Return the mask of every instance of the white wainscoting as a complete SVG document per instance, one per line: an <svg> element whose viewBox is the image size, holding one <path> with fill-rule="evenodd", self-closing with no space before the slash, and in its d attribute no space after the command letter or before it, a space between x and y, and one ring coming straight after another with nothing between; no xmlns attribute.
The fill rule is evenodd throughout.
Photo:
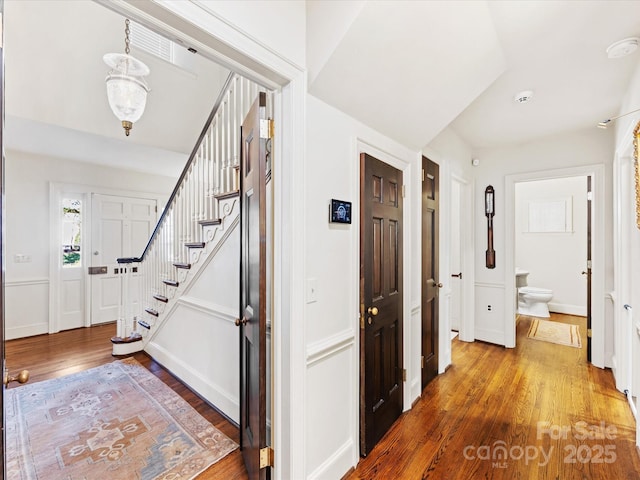
<svg viewBox="0 0 640 480"><path fill-rule="evenodd" d="M5 339L9 340L48 333L49 325L49 278L34 278L21 280L5 282Z"/></svg>
<svg viewBox="0 0 640 480"><path fill-rule="evenodd" d="M500 345L505 345L505 288L504 284L484 283L477 282L475 285L475 338L484 341ZM515 315L513 321L515 324Z"/></svg>
<svg viewBox="0 0 640 480"><path fill-rule="evenodd" d="M358 460L358 430L354 427L358 422L359 369L356 352L356 330L348 328L331 336L308 345L306 350L307 382L305 431L307 438L307 479L341 478Z"/></svg>
<svg viewBox="0 0 640 480"><path fill-rule="evenodd" d="M235 317L233 309L195 297L183 296L178 301L176 307L165 321L161 330L147 346L146 351L155 359L210 403L235 422L239 423L239 351L238 330L234 323Z"/></svg>

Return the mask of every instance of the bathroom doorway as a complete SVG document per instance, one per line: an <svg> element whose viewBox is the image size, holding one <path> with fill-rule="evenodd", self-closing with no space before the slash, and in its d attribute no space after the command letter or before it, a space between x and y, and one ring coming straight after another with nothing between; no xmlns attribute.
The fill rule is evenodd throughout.
<svg viewBox="0 0 640 480"><path fill-rule="evenodd" d="M580 323L590 333L591 279L591 256L590 251L592 220L590 193L591 175L577 175L528 180L515 183L514 200L514 258L516 270L525 274L518 277L521 286L523 281L529 287L551 293L548 297L541 296L543 303L547 303L552 318L556 313L581 317ZM515 289L516 313L518 309L518 301L523 302L522 294L518 299L518 290ZM590 340L587 334L587 357L590 361ZM536 311L544 316L545 307Z"/></svg>

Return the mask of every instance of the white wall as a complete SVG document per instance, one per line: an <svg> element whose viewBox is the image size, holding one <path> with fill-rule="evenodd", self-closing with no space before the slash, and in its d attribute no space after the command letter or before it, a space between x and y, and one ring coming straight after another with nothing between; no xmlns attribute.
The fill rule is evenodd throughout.
<svg viewBox="0 0 640 480"><path fill-rule="evenodd" d="M533 142L492 149L480 149L475 153L482 163L475 169L475 200L476 258L476 313L475 322L476 338L498 344L505 344L504 310L506 282L514 282L514 272L505 272L505 252L508 246L513 251L513 232L505 232L505 183L507 175L541 172L551 176L555 169L601 164L605 166L604 175L604 206L604 212L612 212L611 190L613 137L612 132L596 128L544 138ZM487 269L485 265L486 235L486 218L484 214L484 192L487 185L493 185L495 192L494 241L496 255L496 269ZM605 256L604 261L605 291L612 289L612 215L605 215ZM606 337L607 351L612 349L612 339ZM606 318L608 327L604 331L611 331L611 318ZM493 307L490 312L487 308L488 304Z"/></svg>
<svg viewBox="0 0 640 480"><path fill-rule="evenodd" d="M49 288L50 274L49 270L50 240L49 203L51 182L81 185L85 185L98 190L107 189L169 194L175 183L175 179L126 171L50 157L38 156L16 151L7 151L5 171L6 225L6 306L5 325L7 338L16 338L26 331L31 335L48 332ZM31 261L27 263L15 263L15 254L22 254L30 257Z"/></svg>
<svg viewBox="0 0 640 480"><path fill-rule="evenodd" d="M304 234L307 279L315 279L317 300L306 305L305 315L307 360L306 369L307 401L305 418L306 450L306 475L310 478L339 478L359 460L359 314L359 180L360 176L359 147L368 144L368 151L382 160L395 162L396 168L415 169L420 165L420 155L392 141L308 94L307 105L305 200L306 222ZM414 229L419 229L419 224L404 220L404 333L405 364L420 353L413 351L409 339L415 329L411 315L411 306L420 302L418 285L410 267L417 263L415 239ZM331 197L353 202L353 220L351 225L334 225L328 223L328 207ZM421 192L405 177L407 192L404 206L406 214L415 215ZM409 389L421 373L408 366L409 384L405 383L405 408L410 407L413 392Z"/></svg>
<svg viewBox="0 0 640 480"><path fill-rule="evenodd" d="M553 290L553 297L549 305L550 310L554 312L586 316L586 277L580 273L586 270L587 240L587 201L586 194L587 182L586 177L570 177L566 178L524 182L516 184L515 198L516 202L515 260L516 266L529 271L528 285ZM565 202L566 215L571 227L562 232L531 232L529 223L530 202Z"/></svg>
<svg viewBox="0 0 640 480"><path fill-rule="evenodd" d="M614 170L616 177L614 181L616 195L613 214L616 219L616 240L615 251L616 255L614 268L616 282L613 297L613 307L615 322L615 349L613 361L613 371L616 378L616 386L620 390L630 389L631 393L639 398L640 386L640 339L636 328L640 321L640 231L637 226L636 215L637 195L634 177L634 160L632 141L634 128L640 120L640 112L615 120L616 167ZM619 114L625 114L637 109L640 101L640 60L637 66ZM636 415L636 445L640 445L640 416ZM624 305L629 305L633 307L631 311L625 310ZM640 401L636 400L635 408L640 407Z"/></svg>
<svg viewBox="0 0 640 480"><path fill-rule="evenodd" d="M211 257L199 260L204 263L201 271L189 271L186 288L180 288L176 294L179 298L176 306L172 305L158 332L145 349L158 361L209 402L234 421L239 424L239 352L238 327L233 323L237 317L239 302L239 278L240 238L237 223L229 227L228 237ZM154 307L160 312L165 308L162 304Z"/></svg>

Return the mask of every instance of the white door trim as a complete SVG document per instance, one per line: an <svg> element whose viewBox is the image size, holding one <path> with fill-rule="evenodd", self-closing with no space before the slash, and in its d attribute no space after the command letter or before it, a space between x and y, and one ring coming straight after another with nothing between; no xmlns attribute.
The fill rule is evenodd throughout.
<svg viewBox="0 0 640 480"><path fill-rule="evenodd" d="M203 55L259 83L276 90L274 114L276 121L275 143L281 147L275 149L272 176L274 183L274 223L273 227L274 255L273 284L273 389L274 393L272 433L273 447L276 452L274 475L275 479L306 478L306 433L305 429L306 361L306 332L304 318L305 243L299 239L304 235L306 211L304 202L306 74L304 70L224 19L203 4L190 1L142 2L131 0L96 0L101 4L130 18L192 45Z"/></svg>
<svg viewBox="0 0 640 480"><path fill-rule="evenodd" d="M462 319L459 332L459 340L472 343L475 339L474 328L474 276L474 235L473 228L474 224L473 219L473 194L474 184L465 178L455 174L451 174L451 181L457 182L460 186L460 208L461 212L460 217L461 229L460 233L461 253L461 270L463 273L462 284L461 288L462 292L463 303L461 309L461 315Z"/></svg>
<svg viewBox="0 0 640 480"><path fill-rule="evenodd" d="M83 196L84 209L82 231L84 251L85 255L93 251L91 243L91 193L156 200L158 205L163 205L168 195L157 193L137 192L78 184L71 184L55 182L50 182L49 187L49 228L50 236L49 243L50 247L49 254L50 275L49 284L49 333L55 333L59 331L60 295L61 291L60 280L61 266L59 260L60 256L60 237L61 219L59 209L62 196L66 193L78 194ZM84 298L85 302L84 323L85 327L91 326L91 285L86 262L83 262L83 281L85 292Z"/></svg>
<svg viewBox="0 0 640 480"><path fill-rule="evenodd" d="M613 308L613 323L622 327L614 329L614 345L611 363L617 389L622 392L626 390L632 394L627 396L632 410L636 408L632 401L632 396L637 396L639 392L633 391L634 377L638 378L638 373L633 367L634 350L633 345L636 335L631 314L624 308L624 304L633 304L632 286L632 274L634 266L631 261L633 257L632 244L636 227L631 220L635 215L635 193L632 185L634 172L633 143L633 132L638 120L630 122L627 130L619 136L621 140L617 146L613 164L613 222L614 292L612 292ZM636 420L640 426L640 419L636 413ZM640 427L637 439L640 441Z"/></svg>
<svg viewBox="0 0 640 480"><path fill-rule="evenodd" d="M605 166L600 164L510 175L505 177L505 300L504 308L505 316L504 332L505 346L509 348L515 347L516 341L515 316L516 312L515 295L515 184L521 182L559 178L591 175L593 179L593 213L592 252L593 269L592 284L592 364L600 368L606 368L605 355L605 214Z"/></svg>

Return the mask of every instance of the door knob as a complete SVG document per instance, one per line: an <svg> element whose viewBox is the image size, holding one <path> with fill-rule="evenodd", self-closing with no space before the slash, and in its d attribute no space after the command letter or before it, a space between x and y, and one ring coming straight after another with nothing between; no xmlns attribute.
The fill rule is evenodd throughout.
<svg viewBox="0 0 640 480"><path fill-rule="evenodd" d="M443 288L443 284L442 283L438 283L437 286L439 288Z"/></svg>
<svg viewBox="0 0 640 480"><path fill-rule="evenodd" d="M369 307L368 309L368 313L373 316L374 316L378 315L379 311L377 307Z"/></svg>
<svg viewBox="0 0 640 480"><path fill-rule="evenodd" d="M6 386L10 383L16 381L21 384L26 383L29 379L29 375L30 375L28 370L23 370L19 372L17 376L10 376L7 369L5 370L4 377L4 385Z"/></svg>
<svg viewBox="0 0 640 480"><path fill-rule="evenodd" d="M588 273L586 271L582 271L581 273L582 275L586 275Z"/></svg>
<svg viewBox="0 0 640 480"><path fill-rule="evenodd" d="M243 319L235 319L235 324L236 326L245 325L247 324L247 320L246 317L241 318Z"/></svg>
<svg viewBox="0 0 640 480"><path fill-rule="evenodd" d="M93 254L95 256L99 255L99 251L94 251Z"/></svg>

